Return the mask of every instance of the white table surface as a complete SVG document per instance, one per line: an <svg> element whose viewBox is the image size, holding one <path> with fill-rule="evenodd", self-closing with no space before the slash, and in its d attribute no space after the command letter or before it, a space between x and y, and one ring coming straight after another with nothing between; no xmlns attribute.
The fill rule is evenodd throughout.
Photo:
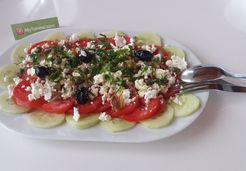
<svg viewBox="0 0 246 171"><path fill-rule="evenodd" d="M245 134L246 126L246 94L239 94L216 92L212 92L205 110L199 118L189 127L180 133L167 139L149 143L138 144L80 142L54 141L30 139L13 133L0 126L0 170L7 171L23 170L27 171L82 170L105 170L109 171L122 170L141 170L170 171L174 170L205 171L242 171L246 170L246 146L246 138ZM209 0L205 1L189 0L184 1L178 0L167 1L161 0L141 1L123 0L119 1L113 0L104 1L88 0L38 0L0 0L0 55L15 42L10 29L10 24L54 16L58 16L61 26L73 26L88 29L114 29L140 31L151 31L179 41L194 51L204 63L220 65L235 72L246 73L246 0Z"/></svg>

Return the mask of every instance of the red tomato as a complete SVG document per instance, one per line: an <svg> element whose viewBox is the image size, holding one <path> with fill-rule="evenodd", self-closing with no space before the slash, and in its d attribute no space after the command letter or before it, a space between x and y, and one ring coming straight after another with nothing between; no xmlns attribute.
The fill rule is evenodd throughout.
<svg viewBox="0 0 246 171"><path fill-rule="evenodd" d="M131 113L139 107L140 103L140 102L139 98L136 98L133 102L126 106L116 111L114 111L110 110L106 112L108 114L112 116L112 117L116 117L124 115L127 115Z"/></svg>
<svg viewBox="0 0 246 171"><path fill-rule="evenodd" d="M42 41L35 44L31 46L32 47L28 50L28 54L31 54L31 50L37 47L39 47L45 44L48 44L49 46L57 44L53 41L47 41L49 40L45 41Z"/></svg>
<svg viewBox="0 0 246 171"><path fill-rule="evenodd" d="M155 55L159 53L161 53L164 59L169 59L169 55L167 51L163 48L160 46L155 45L155 47L158 49L154 52L154 56Z"/></svg>
<svg viewBox="0 0 246 171"><path fill-rule="evenodd" d="M163 100L160 100L160 108L158 112L159 113L161 113L165 111L167 106L167 101L165 99L161 99Z"/></svg>
<svg viewBox="0 0 246 171"><path fill-rule="evenodd" d="M154 99L152 99L150 100L148 105L140 106L133 112L127 115L124 115L120 116L121 118L131 122L137 122L148 119L156 115L159 111L161 106L160 99L158 98Z"/></svg>
<svg viewBox="0 0 246 171"><path fill-rule="evenodd" d="M102 105L102 101L100 96L97 97L92 101L85 104L78 105L77 108L78 106L78 110L80 114L81 115L88 114L94 112Z"/></svg>
<svg viewBox="0 0 246 171"><path fill-rule="evenodd" d="M104 112L112 107L111 106L111 105L109 101L108 101L106 102L104 103L106 104L100 104L102 105L98 108L97 108L95 112Z"/></svg>
<svg viewBox="0 0 246 171"><path fill-rule="evenodd" d="M163 58L165 59L169 59L169 55L167 51L163 49L162 52Z"/></svg>
<svg viewBox="0 0 246 171"><path fill-rule="evenodd" d="M41 109L47 112L54 113L64 113L68 111L70 108L71 110L74 104L74 101L72 100L55 100L57 101L53 101L43 104L41 107Z"/></svg>
<svg viewBox="0 0 246 171"><path fill-rule="evenodd" d="M35 109L33 108L37 108L39 107L45 103L46 103L46 102L43 97L39 98L40 99L30 101L28 100L28 96L31 92L30 91L26 91L24 87L23 89L22 86L27 87L25 86L30 86L30 83L28 81L24 80L22 81L15 87L13 91L13 95L12 98L17 105L25 107Z"/></svg>
<svg viewBox="0 0 246 171"><path fill-rule="evenodd" d="M82 48L86 47L88 42L92 40L90 39L82 39L80 40L75 42L75 45L78 43L81 48Z"/></svg>

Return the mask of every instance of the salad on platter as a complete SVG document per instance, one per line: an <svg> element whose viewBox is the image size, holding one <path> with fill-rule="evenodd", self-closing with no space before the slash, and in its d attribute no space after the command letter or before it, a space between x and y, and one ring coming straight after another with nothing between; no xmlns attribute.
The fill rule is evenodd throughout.
<svg viewBox="0 0 246 171"><path fill-rule="evenodd" d="M65 123L74 128L83 129L95 126L99 123L101 127L111 132L123 131L131 128L138 124L150 129L154 129L166 127L177 117L182 117L187 116L195 112L200 106L200 102L199 98L191 94L176 95L172 88L177 85L181 72L187 68L188 64L186 60L185 52L181 49L176 47L164 45L158 35L151 33L139 33L132 37L122 32L113 31L100 34L96 36L92 33L86 32L67 35L61 32L55 32L45 37L42 41L31 44L21 44L15 47L12 53L11 58L12 64L7 64L0 67L0 86L3 90L0 95L0 109L6 113L19 114L27 114L27 123L33 126L41 128L46 128L55 127Z"/></svg>

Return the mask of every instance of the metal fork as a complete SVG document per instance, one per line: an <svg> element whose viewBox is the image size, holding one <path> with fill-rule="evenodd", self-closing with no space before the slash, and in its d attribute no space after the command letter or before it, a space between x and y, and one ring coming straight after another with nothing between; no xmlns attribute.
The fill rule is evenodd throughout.
<svg viewBox="0 0 246 171"><path fill-rule="evenodd" d="M197 91L214 90L226 91L231 92L245 92L246 94L246 87L240 86L235 85L231 83L221 79L218 80L210 81L195 83L191 83L181 82L177 83L174 87L174 92L178 94L180 94Z"/></svg>

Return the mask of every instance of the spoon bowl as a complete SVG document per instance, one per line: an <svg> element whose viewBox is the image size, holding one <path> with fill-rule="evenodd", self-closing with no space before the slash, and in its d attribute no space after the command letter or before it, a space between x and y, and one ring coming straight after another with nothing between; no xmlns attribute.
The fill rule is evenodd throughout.
<svg viewBox="0 0 246 171"><path fill-rule="evenodd" d="M231 77L235 78L246 79L246 75L238 74L234 74L220 67L215 66L211 65L197 65L183 71L181 75L181 80L185 82L196 82L211 81L221 79L225 77Z"/></svg>

